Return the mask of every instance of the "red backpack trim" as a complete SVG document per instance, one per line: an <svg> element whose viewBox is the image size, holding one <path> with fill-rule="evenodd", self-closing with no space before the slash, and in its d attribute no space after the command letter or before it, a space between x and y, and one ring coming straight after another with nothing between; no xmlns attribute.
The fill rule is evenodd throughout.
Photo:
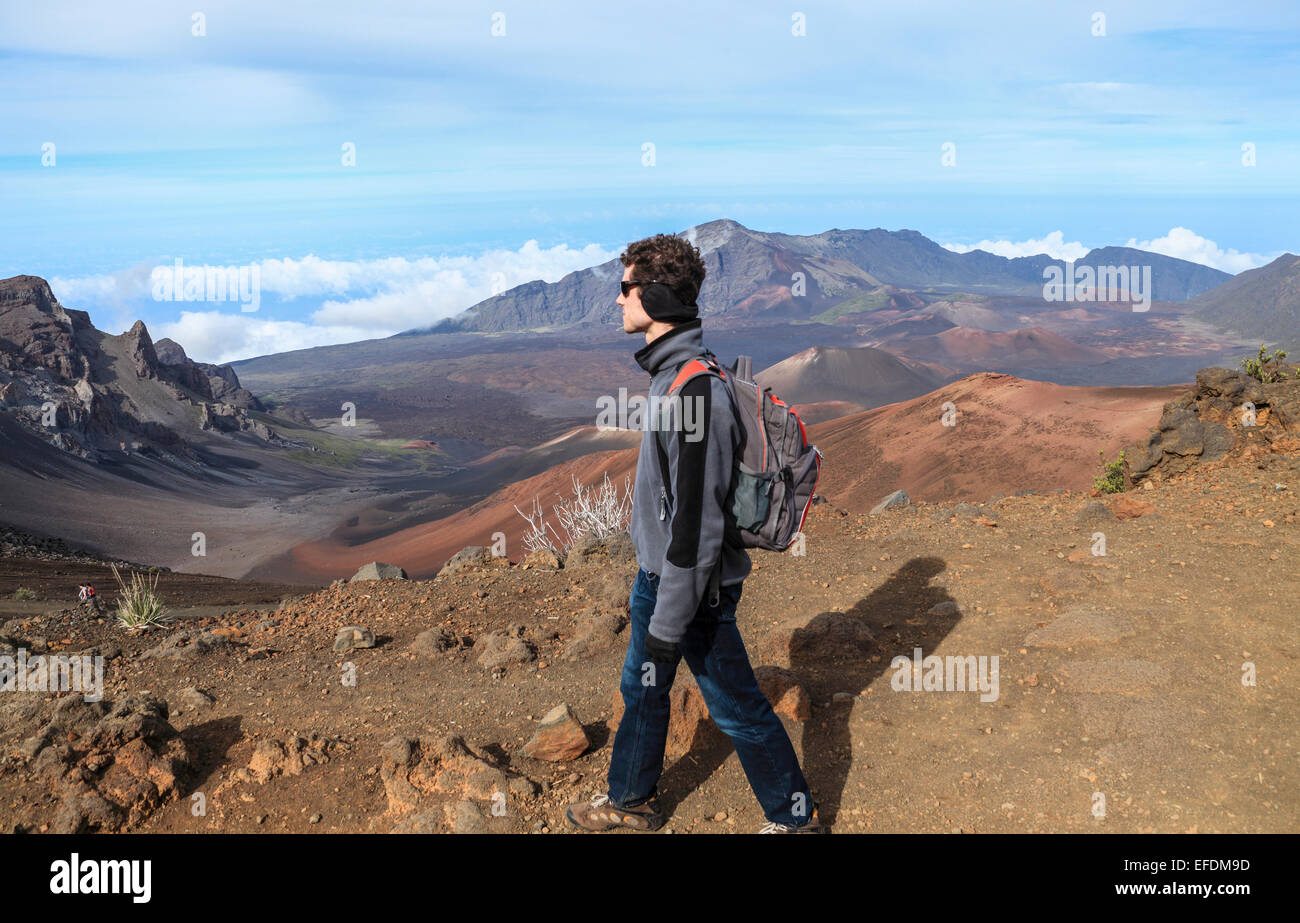
<svg viewBox="0 0 1300 923"><path fill-rule="evenodd" d="M726 379L725 373L716 363L711 361L707 362L698 358L685 362L669 387L667 394L671 395L692 378L699 374L703 374L716 371L721 378Z"/></svg>

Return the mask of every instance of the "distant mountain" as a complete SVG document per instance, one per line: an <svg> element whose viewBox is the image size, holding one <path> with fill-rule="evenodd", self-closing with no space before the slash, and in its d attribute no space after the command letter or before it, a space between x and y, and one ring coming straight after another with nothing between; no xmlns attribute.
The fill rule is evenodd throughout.
<svg viewBox="0 0 1300 923"><path fill-rule="evenodd" d="M1103 266L1152 267L1152 299L1181 303L1228 281L1233 275L1197 263L1126 247L1105 247L1092 250L1082 259L1076 262L1076 267L1083 266L1099 267Z"/></svg>
<svg viewBox="0 0 1300 923"><path fill-rule="evenodd" d="M852 263L788 247L782 242L806 239L751 231L736 222L724 219L703 224L680 233L699 248L708 272L699 300L702 316L768 314L773 317L805 318L862 291L878 287L880 282ZM465 312L429 329L438 332L473 331L515 331L586 324L613 324L619 322L618 287L624 268L617 258L597 266L571 273L555 283L529 282L474 305ZM791 294L792 275L802 271L806 281L806 292L798 297Z"/></svg>
<svg viewBox="0 0 1300 923"><path fill-rule="evenodd" d="M162 339L156 348L143 322L138 321L125 333L114 336L95 329L86 312L62 307L43 278L20 276L0 281L0 412L47 444L85 459L98 460L107 452L117 457L130 453L151 455L187 466L200 460L190 440L203 431L243 433L263 442L279 441L275 433L248 413L262 409L256 398L241 386L231 367L191 362L177 343Z"/></svg>
<svg viewBox="0 0 1300 923"><path fill-rule="evenodd" d="M834 230L807 236L754 231L730 219L719 219L679 232L699 248L708 272L699 300L703 316L834 321L836 316L899 302L900 289L945 292L959 291L1034 296L1043 293L1045 267L1065 264L1046 255L1008 259L984 251L952 252L914 230ZM617 259L567 275L555 283L531 281L485 300L429 329L438 332L492 332L550 329L581 324L612 324L618 322L617 287L624 266ZM1152 299L1181 302L1231 278L1228 274L1190 262L1130 248L1110 247L1093 250L1075 266L1151 266ZM795 279L802 278L802 293L792 294Z"/></svg>
<svg viewBox="0 0 1300 923"><path fill-rule="evenodd" d="M1288 252L1265 266L1243 272L1215 288L1192 299L1187 306L1205 320L1217 326L1263 341L1300 347L1300 256Z"/></svg>
<svg viewBox="0 0 1300 923"><path fill-rule="evenodd" d="M1043 367L1076 364L1096 365L1112 358L1102 350L1078 344L1050 331L1035 327L1009 332L993 332L965 327L953 327L934 335L914 338L892 347L910 358L964 370L1004 370L1010 368Z"/></svg>
<svg viewBox="0 0 1300 923"><path fill-rule="evenodd" d="M912 398L932 390L943 381L925 369L910 365L885 351L868 347L838 348L817 346L793 355L754 376L760 385L772 388L773 393L789 403L806 404L834 401L848 402L869 408Z"/></svg>
<svg viewBox="0 0 1300 923"><path fill-rule="evenodd" d="M894 340L902 340L935 334L956 326L954 322L936 312L925 312L908 315L870 328L870 336L878 343L884 343Z"/></svg>

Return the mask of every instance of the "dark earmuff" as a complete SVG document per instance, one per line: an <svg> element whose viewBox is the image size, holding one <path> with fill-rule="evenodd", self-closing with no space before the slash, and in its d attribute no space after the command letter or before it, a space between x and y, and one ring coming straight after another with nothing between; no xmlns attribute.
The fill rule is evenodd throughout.
<svg viewBox="0 0 1300 923"><path fill-rule="evenodd" d="M688 305L681 302L669 286L662 283L648 283L641 286L641 303L648 316L655 320L667 322L674 322L694 319L698 314L697 305Z"/></svg>

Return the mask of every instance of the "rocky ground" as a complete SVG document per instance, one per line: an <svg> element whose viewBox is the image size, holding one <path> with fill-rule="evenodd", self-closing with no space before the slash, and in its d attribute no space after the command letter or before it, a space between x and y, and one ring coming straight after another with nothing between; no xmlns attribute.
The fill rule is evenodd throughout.
<svg viewBox="0 0 1300 923"><path fill-rule="evenodd" d="M805 765L824 817L840 832L958 831L1288 831L1297 826L1297 653L1295 553L1300 534L1296 452L1276 444L1230 456L1111 499L1064 492L949 506L915 503L868 517L817 505L803 556L758 553L738 610L741 631ZM0 631L10 648L98 652L107 657L104 704L13 691L0 697L0 816L6 829L182 831L435 831L566 832L563 805L603 790L626 636L626 597L635 566L625 540L589 546L562 562L535 558L518 565L466 555L433 581L387 580L341 584L269 607L241 609L138 635L66 610L10 621ZM729 743L713 726L683 670L663 787L672 832L751 832L764 822ZM920 647L924 656L999 656L997 698L973 692L899 691L891 661Z"/></svg>

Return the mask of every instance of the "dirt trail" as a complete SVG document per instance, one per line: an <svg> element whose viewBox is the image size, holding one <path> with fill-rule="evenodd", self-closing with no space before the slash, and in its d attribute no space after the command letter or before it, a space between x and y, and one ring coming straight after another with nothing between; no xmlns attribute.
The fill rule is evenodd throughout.
<svg viewBox="0 0 1300 923"><path fill-rule="evenodd" d="M1300 821L1297 623L1300 457L1279 452L1214 466L1108 502L1105 512L1081 493L1026 495L958 507L923 504L866 517L818 505L808 527L805 556L756 553L738 620L755 664L789 665L810 696L811 718L785 718L825 817L838 832L1011 831L1200 832L1292 831ZM111 626L54 614L5 627L15 642L38 636L57 651L112 643L122 651L106 668L107 699L149 691L166 699L193 760L181 794L135 828L145 831L387 831L404 822L414 829L566 832L563 804L603 790L617 681L628 633L606 636L591 627L625 600L633 563L619 558L560 569L497 564L431 580L338 585L263 612L251 609L193 623L223 629L231 645L187 659L142 659L166 634L132 637ZM728 741L708 724L684 728L678 721L673 740L688 733L689 752L670 761L662 785L673 832L755 832L763 820ZM450 733L479 748L477 769L527 777L508 790L504 816L493 816L491 797L449 768L422 792L414 815L383 763L384 744L395 736L440 739ZM921 655L1000 658L997 697L983 702L979 692L896 691L892 660ZM0 821L36 831L52 823L58 799L15 753L22 741L6 733L0 773ZM521 752L543 714L563 701L574 710L593 741L589 752L564 764L533 760ZM827 631L846 624L875 638L862 655L831 658L817 652ZM525 658L494 671L476 663L483 650L459 646L495 632ZM378 646L338 655L331 648L338 628L349 623L372 629ZM419 633L442 626L450 650L411 649ZM245 777L286 746L292 755L263 781ZM1150 503L1145 515L1117 521L1108 510ZM215 698L210 706L181 695L193 685ZM206 815L191 813L196 791L206 797ZM350 663L356 685L340 682ZM1251 664L1257 685L1242 685ZM1103 534L1105 556L1091 553Z"/></svg>

